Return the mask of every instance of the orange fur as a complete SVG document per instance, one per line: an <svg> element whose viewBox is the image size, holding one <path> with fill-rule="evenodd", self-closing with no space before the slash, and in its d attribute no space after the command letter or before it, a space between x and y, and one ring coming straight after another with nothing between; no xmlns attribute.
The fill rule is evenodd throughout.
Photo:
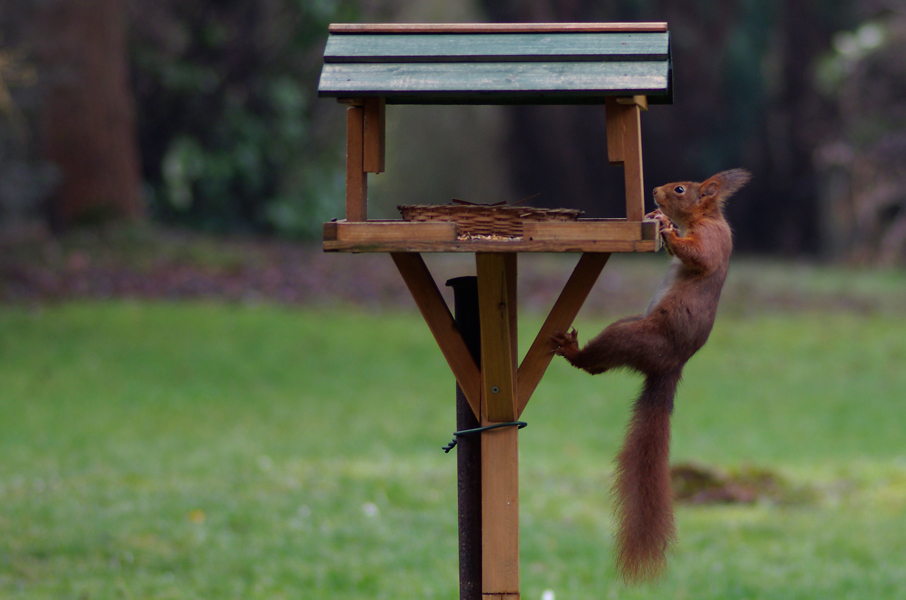
<svg viewBox="0 0 906 600"><path fill-rule="evenodd" d="M723 202L749 180L750 174L740 168L716 174L702 183L678 182L655 188L654 197L659 209L647 216L661 221L661 237L668 252L674 256L669 272L644 314L627 317L614 322L580 349L576 331L555 333L552 337L558 353L575 366L594 374L625 367L642 373L646 378L642 392L635 404L623 448L618 456L614 489L619 527L617 537L617 566L626 582L636 582L660 576L666 564L666 553L676 535L673 514L669 470L670 419L675 393L685 364L706 342L712 328L732 249L731 231L722 213Z"/></svg>
<svg viewBox="0 0 906 600"><path fill-rule="evenodd" d="M636 403L623 447L617 458L616 480L614 489L619 523L617 567L627 581L636 582L656 577L666 566L666 551L676 536L672 504L672 494L669 469L669 452L671 403L665 400L672 397L678 382L676 378L648 378L642 394Z"/></svg>

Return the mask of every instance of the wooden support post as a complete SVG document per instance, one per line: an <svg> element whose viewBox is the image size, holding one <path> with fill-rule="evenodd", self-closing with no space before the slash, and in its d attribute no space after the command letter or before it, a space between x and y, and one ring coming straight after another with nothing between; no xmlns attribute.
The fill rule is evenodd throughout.
<svg viewBox="0 0 906 600"><path fill-rule="evenodd" d="M643 95L629 99L619 98L606 98L606 119L608 154L608 161L613 165L623 164L627 220L632 221L642 221L645 213L644 202L645 198L642 159L640 112L644 106L647 110L647 101Z"/></svg>
<svg viewBox="0 0 906 600"><path fill-rule="evenodd" d="M381 97L374 97L364 99L364 132L363 136L364 152L364 158L363 171L370 173L382 173L385 169L385 99Z"/></svg>
<svg viewBox="0 0 906 600"><path fill-rule="evenodd" d="M519 520L518 497L518 434L515 426L481 432L482 494L482 596L488 600L519 600ZM481 338L482 386L482 425L498 422L507 422L515 419L515 302L516 254L480 253L476 255L478 279Z"/></svg>
<svg viewBox="0 0 906 600"><path fill-rule="evenodd" d="M554 346L550 338L555 331L567 331L575 318L610 257L610 253L584 253L580 259L546 320L541 328L518 370L518 390L516 419L521 414L543 376L553 357Z"/></svg>
<svg viewBox="0 0 906 600"><path fill-rule="evenodd" d="M485 600L519 600L519 517L518 490L518 440L516 427L505 427L481 433L481 454L482 472L481 476L482 506L482 595Z"/></svg>
<svg viewBox="0 0 906 600"><path fill-rule="evenodd" d="M347 109L347 148L346 171L346 221L367 221L367 176L364 163L364 134L365 110L362 104L352 104Z"/></svg>
<svg viewBox="0 0 906 600"><path fill-rule="evenodd" d="M514 341L515 335L516 308L515 304L516 254L492 253L477 253L476 257L479 289L482 359L481 369L483 385L482 389L488 422L507 422L515 419L515 376L516 354Z"/></svg>

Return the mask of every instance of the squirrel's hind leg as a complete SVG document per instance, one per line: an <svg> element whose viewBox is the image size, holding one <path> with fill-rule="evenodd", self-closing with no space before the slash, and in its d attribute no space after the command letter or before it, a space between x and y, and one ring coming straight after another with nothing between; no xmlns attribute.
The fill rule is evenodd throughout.
<svg viewBox="0 0 906 600"><path fill-rule="evenodd" d="M597 374L614 368L627 367L645 374L660 373L674 366L661 364L665 359L675 354L669 340L652 319L638 315L618 320L610 325L595 337L591 339L571 361L575 366L593 374Z"/></svg>

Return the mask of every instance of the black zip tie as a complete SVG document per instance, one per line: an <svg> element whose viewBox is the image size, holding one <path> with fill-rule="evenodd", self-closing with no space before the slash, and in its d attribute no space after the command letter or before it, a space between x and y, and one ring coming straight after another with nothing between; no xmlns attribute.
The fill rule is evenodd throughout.
<svg viewBox="0 0 906 600"><path fill-rule="evenodd" d="M457 437L462 436L476 434L485 431L505 427L515 426L521 429L527 426L527 422L515 421L514 422L496 423L492 425L471 429L454 432L454 439L447 445L441 448L448 454L457 444Z"/></svg>

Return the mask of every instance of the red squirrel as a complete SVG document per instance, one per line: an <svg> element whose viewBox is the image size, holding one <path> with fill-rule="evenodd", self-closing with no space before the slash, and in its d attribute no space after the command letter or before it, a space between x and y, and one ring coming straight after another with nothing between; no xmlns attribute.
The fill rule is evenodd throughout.
<svg viewBox="0 0 906 600"><path fill-rule="evenodd" d="M732 249L731 230L721 211L724 202L750 179L750 173L742 168L717 173L702 183L690 182L671 183L654 189L654 200L659 208L645 217L659 221L661 237L667 250L673 257L669 271L644 314L627 317L614 322L580 349L575 328L570 333L556 332L551 336L557 352L574 366L595 375L616 368L629 368L646 376L642 391L635 403L624 444L616 460L614 491L618 522L617 545L617 568L626 582L637 582L658 577L666 565L666 552L676 537L669 466L670 420L676 391L685 364L705 343L711 332Z"/></svg>

